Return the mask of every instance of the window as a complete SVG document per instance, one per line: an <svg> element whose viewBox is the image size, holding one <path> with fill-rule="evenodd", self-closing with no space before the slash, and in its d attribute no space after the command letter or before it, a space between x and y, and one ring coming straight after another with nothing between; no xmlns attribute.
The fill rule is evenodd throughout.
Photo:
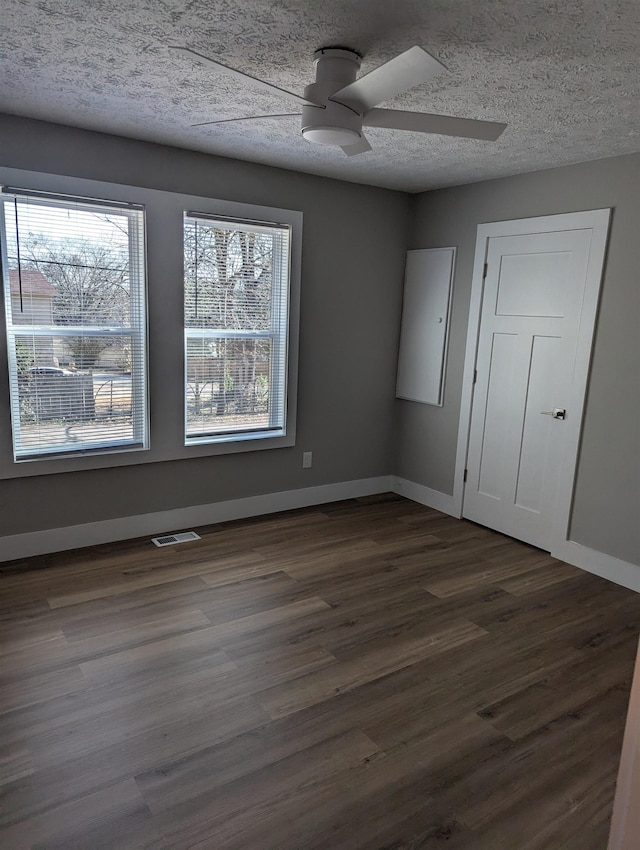
<svg viewBox="0 0 640 850"><path fill-rule="evenodd" d="M230 219L187 212L184 219L185 285L185 445L216 443L281 436L286 433L287 337L289 300L290 226Z"/></svg>
<svg viewBox="0 0 640 850"><path fill-rule="evenodd" d="M0 480L259 451L296 445L297 375L303 212L192 195L0 167L0 326L7 319L6 334L0 329L0 440ZM146 274L149 278L149 308L147 317Z"/></svg>
<svg viewBox="0 0 640 850"><path fill-rule="evenodd" d="M147 448L144 214L141 207L4 188L1 195L2 256L14 461L20 461Z"/></svg>

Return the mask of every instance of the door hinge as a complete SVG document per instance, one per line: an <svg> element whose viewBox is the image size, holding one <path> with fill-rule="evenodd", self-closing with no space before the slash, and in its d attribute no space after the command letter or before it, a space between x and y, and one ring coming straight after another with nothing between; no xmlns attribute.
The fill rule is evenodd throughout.
<svg viewBox="0 0 640 850"><path fill-rule="evenodd" d="M468 471L466 468L464 471L463 478L463 482L467 483Z"/></svg>
<svg viewBox="0 0 640 850"><path fill-rule="evenodd" d="M483 280L487 278L486 277L488 272L488 263L486 263L484 264L483 273Z"/></svg>
<svg viewBox="0 0 640 850"><path fill-rule="evenodd" d="M477 369L474 369L473 384L475 384L477 380Z"/></svg>

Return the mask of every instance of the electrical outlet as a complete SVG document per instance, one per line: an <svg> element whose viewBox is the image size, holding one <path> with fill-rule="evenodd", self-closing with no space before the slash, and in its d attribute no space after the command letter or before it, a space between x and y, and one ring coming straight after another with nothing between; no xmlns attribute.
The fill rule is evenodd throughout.
<svg viewBox="0 0 640 850"><path fill-rule="evenodd" d="M312 467L312 454L311 450L306 452L303 452L302 467L306 469Z"/></svg>

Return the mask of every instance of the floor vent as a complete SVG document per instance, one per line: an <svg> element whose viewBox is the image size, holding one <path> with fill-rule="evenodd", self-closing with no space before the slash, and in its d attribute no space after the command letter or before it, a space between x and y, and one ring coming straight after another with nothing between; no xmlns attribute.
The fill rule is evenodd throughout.
<svg viewBox="0 0 640 850"><path fill-rule="evenodd" d="M192 531L175 534L167 535L152 538L152 542L159 547L177 544L201 539L199 535Z"/></svg>

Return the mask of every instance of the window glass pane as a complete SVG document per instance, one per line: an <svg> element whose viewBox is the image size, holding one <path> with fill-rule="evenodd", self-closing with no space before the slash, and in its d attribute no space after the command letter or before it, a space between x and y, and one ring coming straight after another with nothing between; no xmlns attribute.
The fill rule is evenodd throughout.
<svg viewBox="0 0 640 850"><path fill-rule="evenodd" d="M101 356L103 367L84 371L41 364L53 360L57 351L62 361L69 342L76 342L73 338L40 335L34 336L19 334L15 337L19 418L16 429L19 434L18 454L26 456L39 452L65 452L133 441L134 437L132 378L130 369L121 368L120 358L126 358L131 348L131 336L112 337L108 361L103 350ZM83 337L87 349L100 349L104 337Z"/></svg>
<svg viewBox="0 0 640 850"><path fill-rule="evenodd" d="M16 461L44 456L146 446L145 309L143 212L66 199L43 199L16 195L3 198L5 293L14 451Z"/></svg>
<svg viewBox="0 0 640 850"><path fill-rule="evenodd" d="M237 431L249 431L269 428L269 391L272 344L269 339L237 338L211 340L191 338L187 342L187 435L194 437L209 434L222 434Z"/></svg>
<svg viewBox="0 0 640 850"><path fill-rule="evenodd" d="M289 273L289 227L219 220L187 214L185 218L185 239L186 443L238 438L280 435L285 434Z"/></svg>
<svg viewBox="0 0 640 850"><path fill-rule="evenodd" d="M206 327L230 330L270 330L272 317L274 249L277 250L280 233L272 229L261 232L199 220L187 219L185 225L185 320L187 327Z"/></svg>
<svg viewBox="0 0 640 850"><path fill-rule="evenodd" d="M105 212L42 203L33 199L23 199L14 203L5 203L7 238L7 254L11 292L11 314L13 323L20 324L91 325L128 325L132 310L129 255L131 215L111 209Z"/></svg>

